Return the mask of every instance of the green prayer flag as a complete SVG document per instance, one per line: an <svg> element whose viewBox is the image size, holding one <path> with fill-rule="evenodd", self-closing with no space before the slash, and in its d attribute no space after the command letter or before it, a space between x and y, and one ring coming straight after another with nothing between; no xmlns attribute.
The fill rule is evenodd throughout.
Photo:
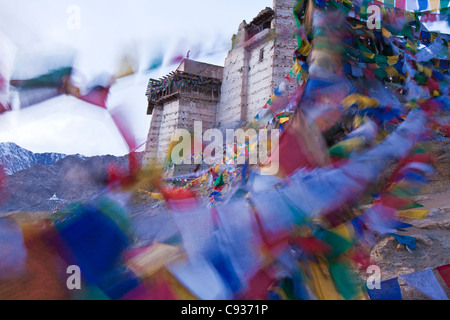
<svg viewBox="0 0 450 320"><path fill-rule="evenodd" d="M357 299L360 292L361 281L358 281L356 274L353 272L349 263L344 261L345 262L334 262L330 263L330 273L337 288L345 300Z"/></svg>

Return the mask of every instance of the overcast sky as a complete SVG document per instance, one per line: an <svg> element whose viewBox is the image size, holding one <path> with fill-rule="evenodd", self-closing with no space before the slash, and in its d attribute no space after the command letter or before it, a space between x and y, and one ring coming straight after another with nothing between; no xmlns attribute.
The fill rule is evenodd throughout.
<svg viewBox="0 0 450 320"><path fill-rule="evenodd" d="M144 0L0 0L0 32L11 40L17 48L13 73L16 78L29 78L43 73L72 61L80 80L88 82L101 73L115 74L123 54L131 54L139 63L140 74L120 80L112 88L108 104L109 109L121 108L131 125L139 144L145 141L151 117L146 115L147 102L144 95L148 78L161 76L177 67L168 64L172 57L186 54L187 50L191 50L191 57L206 62L223 65L226 54L231 45L231 38L243 20L251 21L262 9L273 4L273 0L169 0L163 1ZM78 153L86 155L109 154L121 155L126 153L125 145L106 111L67 96L62 96L21 111L14 111L0 115L0 142L12 141L35 152L51 152ZM165 56L163 67L150 73L144 72L154 58L161 55Z"/></svg>

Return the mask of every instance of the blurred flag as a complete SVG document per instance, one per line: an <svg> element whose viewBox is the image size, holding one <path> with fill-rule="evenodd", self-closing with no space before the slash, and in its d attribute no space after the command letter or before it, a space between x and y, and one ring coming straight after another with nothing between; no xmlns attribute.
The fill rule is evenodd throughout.
<svg viewBox="0 0 450 320"><path fill-rule="evenodd" d="M100 86L101 85L93 87L86 95L81 95L79 98L82 100L101 107L106 109L106 104L109 93L110 86L106 87Z"/></svg>
<svg viewBox="0 0 450 320"><path fill-rule="evenodd" d="M115 78L117 79L121 78L126 77L135 73L137 69L137 60L132 57L128 55L123 57Z"/></svg>
<svg viewBox="0 0 450 320"><path fill-rule="evenodd" d="M288 126L282 133L280 137L279 144L272 151L272 155L265 163L271 163L279 159L279 170L277 176L283 178L289 176L299 169L303 168L310 169L324 166L330 162L326 151L324 148L325 145L321 138L321 135L314 131L313 127L309 126L304 116L298 111L291 119ZM260 170L264 171L264 163Z"/></svg>
<svg viewBox="0 0 450 320"><path fill-rule="evenodd" d="M162 52L155 57L151 60L149 65L148 70L149 71L155 70L161 67L163 63L164 57L164 53Z"/></svg>
<svg viewBox="0 0 450 320"><path fill-rule="evenodd" d="M11 80L10 84L18 90L20 103L20 108L24 108L41 102L57 96L65 92L65 82L69 79L72 72L72 66L68 66L53 70L48 73L31 79L21 80Z"/></svg>
<svg viewBox="0 0 450 320"><path fill-rule="evenodd" d="M10 88L9 84L10 78L12 74L15 55L16 51L16 47L8 37L0 32L0 96L0 114L7 111L11 110L9 95L10 95Z"/></svg>
<svg viewBox="0 0 450 320"><path fill-rule="evenodd" d="M108 74L103 74L96 77L91 83L88 87L87 93L83 93L81 89L76 85L72 81L69 77L65 83L65 93L72 95L79 99L87 102L92 104L106 109L106 105L109 93L110 88L113 83L114 78Z"/></svg>

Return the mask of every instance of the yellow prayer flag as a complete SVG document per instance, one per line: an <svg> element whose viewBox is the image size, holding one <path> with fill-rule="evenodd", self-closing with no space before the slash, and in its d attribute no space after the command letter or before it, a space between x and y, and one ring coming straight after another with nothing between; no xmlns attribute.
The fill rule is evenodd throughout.
<svg viewBox="0 0 450 320"><path fill-rule="evenodd" d="M410 39L407 39L406 47L414 51L416 50L416 44L411 41Z"/></svg>
<svg viewBox="0 0 450 320"><path fill-rule="evenodd" d="M382 33L383 37L388 38L390 38L391 34L388 30L383 27L382 28Z"/></svg>
<svg viewBox="0 0 450 320"><path fill-rule="evenodd" d="M376 54L372 53L363 52L364 55L370 59L374 59L375 55Z"/></svg>
<svg viewBox="0 0 450 320"><path fill-rule="evenodd" d="M164 199L164 196L160 193L150 193L151 197L151 198L156 199Z"/></svg>
<svg viewBox="0 0 450 320"><path fill-rule="evenodd" d="M399 60L399 56L387 56L387 61L389 66L395 65L398 61Z"/></svg>
<svg viewBox="0 0 450 320"><path fill-rule="evenodd" d="M430 11L435 11L439 9L440 5L440 0L429 0Z"/></svg>
<svg viewBox="0 0 450 320"><path fill-rule="evenodd" d="M160 193L153 193L142 189L138 189L139 192L148 194L151 198L156 199L164 199L164 196Z"/></svg>
<svg viewBox="0 0 450 320"><path fill-rule="evenodd" d="M297 74L299 74L300 73L302 69L298 61L299 60L297 60L293 67L294 72Z"/></svg>
<svg viewBox="0 0 450 320"><path fill-rule="evenodd" d="M299 50L298 51L301 55L306 56L308 56L311 52L312 49L309 43L305 38L303 41L302 39L302 44Z"/></svg>
<svg viewBox="0 0 450 320"><path fill-rule="evenodd" d="M364 118L362 116L356 115L354 118L353 122L353 126L354 128L358 128L361 124Z"/></svg>
<svg viewBox="0 0 450 320"><path fill-rule="evenodd" d="M385 72L387 73L388 77L391 77L392 78L397 76L398 74L398 72L395 67L390 66L390 67L385 68Z"/></svg>
<svg viewBox="0 0 450 320"><path fill-rule="evenodd" d="M117 72L116 77L117 79L125 77L131 75L135 73L135 69L134 64L135 64L130 57L127 56L123 58L120 66L118 71Z"/></svg>
<svg viewBox="0 0 450 320"><path fill-rule="evenodd" d="M422 73L424 72L424 68L422 64L416 62L416 66L417 70L418 71Z"/></svg>
<svg viewBox="0 0 450 320"><path fill-rule="evenodd" d="M351 224L343 224L331 230L330 231L349 241L350 242L352 242L354 238L354 230Z"/></svg>
<svg viewBox="0 0 450 320"><path fill-rule="evenodd" d="M408 210L400 211L396 214L400 217L411 219L425 219L427 216L429 212L429 210L421 210L415 209L413 210Z"/></svg>
<svg viewBox="0 0 450 320"><path fill-rule="evenodd" d="M365 27L365 25L357 23L356 24L355 26L351 25L350 26L354 29L360 29L364 27Z"/></svg>
<svg viewBox="0 0 450 320"><path fill-rule="evenodd" d="M362 109L369 107L375 107L379 105L379 101L375 98L367 97L363 95L359 94L353 94L348 96L341 101L345 109L347 109L348 108L354 104L358 104L358 106Z"/></svg>
<svg viewBox="0 0 450 320"><path fill-rule="evenodd" d="M128 261L128 267L132 270L138 275L143 278L150 277L166 265L174 261L182 256L182 252L180 248L164 244L156 243L137 256Z"/></svg>
<svg viewBox="0 0 450 320"><path fill-rule="evenodd" d="M435 42L434 41L438 36L440 34L433 32L432 32L430 36L431 38L431 42Z"/></svg>
<svg viewBox="0 0 450 320"><path fill-rule="evenodd" d="M342 296L336 289L332 278L329 272L329 268L325 261L319 259L317 264L310 261L307 262L307 267L308 265L311 277L307 282L312 291L318 300L343 300Z"/></svg>

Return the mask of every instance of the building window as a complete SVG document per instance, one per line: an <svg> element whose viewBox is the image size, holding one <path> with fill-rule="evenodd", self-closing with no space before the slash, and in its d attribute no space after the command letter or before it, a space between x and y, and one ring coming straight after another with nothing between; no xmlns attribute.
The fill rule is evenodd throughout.
<svg viewBox="0 0 450 320"><path fill-rule="evenodd" d="M264 49L261 49L260 52L259 56L259 60L261 63L264 59Z"/></svg>

